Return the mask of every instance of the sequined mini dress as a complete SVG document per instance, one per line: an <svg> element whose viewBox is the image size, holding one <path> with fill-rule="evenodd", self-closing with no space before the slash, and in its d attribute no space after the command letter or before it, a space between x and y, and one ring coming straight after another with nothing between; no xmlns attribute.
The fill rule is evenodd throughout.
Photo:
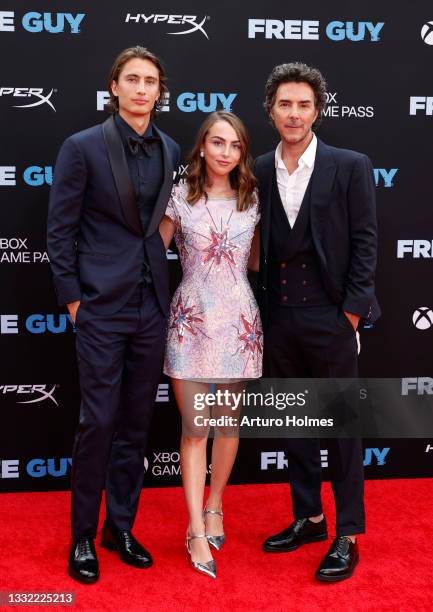
<svg viewBox="0 0 433 612"><path fill-rule="evenodd" d="M175 185L165 213L176 224L175 239L182 267L183 276L172 300L169 314L164 373L174 378L200 380L235 380L259 378L262 371L263 335L259 310L247 277L247 266L254 229L260 218L257 196L250 210L240 212L236 210L237 198L212 197L202 198L192 206L186 201L187 185Z"/></svg>

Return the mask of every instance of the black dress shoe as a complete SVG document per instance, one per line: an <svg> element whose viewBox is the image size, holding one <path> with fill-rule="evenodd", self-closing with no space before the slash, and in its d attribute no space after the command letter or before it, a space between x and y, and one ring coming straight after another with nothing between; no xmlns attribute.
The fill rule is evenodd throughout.
<svg viewBox="0 0 433 612"><path fill-rule="evenodd" d="M153 560L149 552L142 547L132 534L130 530L113 530L105 521L103 528L101 538L101 546L109 550L118 552L122 561L132 566L140 568L148 568L153 564Z"/></svg>
<svg viewBox="0 0 433 612"><path fill-rule="evenodd" d="M327 554L322 561L316 573L316 578L321 581L327 581L332 582L347 579L353 575L355 568L359 561L359 550L357 542L352 543L350 539L344 536L335 538Z"/></svg>
<svg viewBox="0 0 433 612"><path fill-rule="evenodd" d="M315 523L306 518L295 520L288 528L277 534L270 536L263 544L263 550L266 552L287 552L292 551L307 543L319 542L328 538L326 521L325 517L320 522Z"/></svg>
<svg viewBox="0 0 433 612"><path fill-rule="evenodd" d="M82 583L88 584L95 583L99 577L99 565L95 550L94 541L92 538L85 537L76 541L72 546L70 554L68 572L69 576Z"/></svg>

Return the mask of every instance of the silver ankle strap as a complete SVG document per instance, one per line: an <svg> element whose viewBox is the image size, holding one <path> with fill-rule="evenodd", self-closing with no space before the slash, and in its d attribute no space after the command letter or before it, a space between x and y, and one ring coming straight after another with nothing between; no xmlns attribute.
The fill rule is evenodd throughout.
<svg viewBox="0 0 433 612"><path fill-rule="evenodd" d="M223 517L223 512L221 511L212 510L205 508L203 513L205 514L209 513L210 514L218 515L222 517Z"/></svg>
<svg viewBox="0 0 433 612"><path fill-rule="evenodd" d="M191 535L187 534L187 540L189 540L201 538L207 538L206 534Z"/></svg>

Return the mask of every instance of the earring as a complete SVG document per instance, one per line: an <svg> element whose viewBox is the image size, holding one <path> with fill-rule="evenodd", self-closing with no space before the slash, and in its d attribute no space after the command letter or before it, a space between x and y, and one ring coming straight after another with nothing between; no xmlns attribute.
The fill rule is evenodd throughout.
<svg viewBox="0 0 433 612"><path fill-rule="evenodd" d="M202 149L200 152L200 157L203 158L204 158L204 152Z"/></svg>

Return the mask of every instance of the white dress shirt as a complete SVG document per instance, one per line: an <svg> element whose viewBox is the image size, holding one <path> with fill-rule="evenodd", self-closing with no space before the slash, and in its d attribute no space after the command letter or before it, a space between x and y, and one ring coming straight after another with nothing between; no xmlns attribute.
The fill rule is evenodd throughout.
<svg viewBox="0 0 433 612"><path fill-rule="evenodd" d="M313 132L312 140L298 161L298 166L292 174L289 173L282 159L282 143L280 142L275 151L275 162L277 183L282 203L292 229L300 209L307 187L309 181L314 168L317 146L317 138Z"/></svg>

